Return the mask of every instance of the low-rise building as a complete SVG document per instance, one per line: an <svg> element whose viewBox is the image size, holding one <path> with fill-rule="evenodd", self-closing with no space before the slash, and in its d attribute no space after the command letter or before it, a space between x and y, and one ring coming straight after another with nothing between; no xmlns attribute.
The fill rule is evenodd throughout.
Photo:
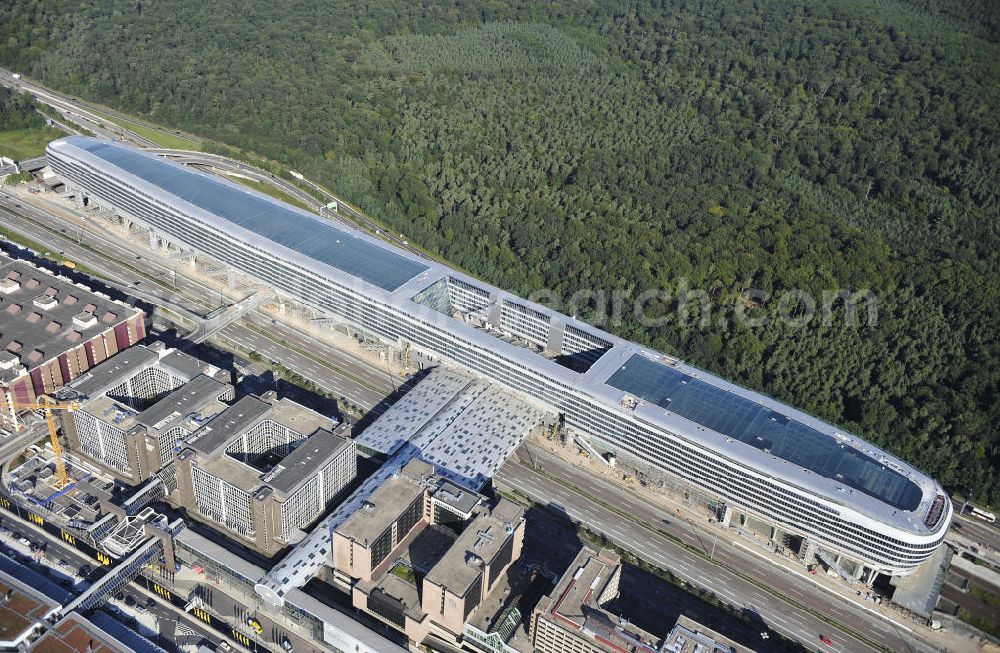
<svg viewBox="0 0 1000 653"><path fill-rule="evenodd" d="M19 415L25 410L20 405L35 403L40 395L50 395L97 365L134 345L145 337L145 313L55 273L27 262L0 255L0 426L13 430L20 427Z"/></svg>

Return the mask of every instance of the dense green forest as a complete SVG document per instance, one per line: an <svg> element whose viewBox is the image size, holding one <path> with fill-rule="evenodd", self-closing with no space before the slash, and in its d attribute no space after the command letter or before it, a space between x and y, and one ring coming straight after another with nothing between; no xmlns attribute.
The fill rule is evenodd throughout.
<svg viewBox="0 0 1000 653"><path fill-rule="evenodd" d="M716 307L709 324L672 319L655 328L641 325L631 310L601 325L788 401L887 446L961 493L971 486L980 500L1000 504L1000 277L998 223L1000 183L1000 14L991 0L783 0L578 2L458 1L450 3L239 0L231 3L16 0L0 10L0 62L54 87L283 162L323 182L414 241L490 281L527 296L546 288L564 301L582 288L633 294L656 287L675 294L650 308L673 316L679 287L704 289ZM878 299L877 322L774 321L756 326L732 319L741 311L772 317L782 308L773 299L747 304L745 292L757 288L774 298L793 287L819 299L825 290L871 290ZM596 300L578 313L598 323L606 307Z"/></svg>
<svg viewBox="0 0 1000 653"><path fill-rule="evenodd" d="M0 131L37 128L45 125L45 119L35 109L34 103L29 97L14 92L4 87L0 87Z"/></svg>

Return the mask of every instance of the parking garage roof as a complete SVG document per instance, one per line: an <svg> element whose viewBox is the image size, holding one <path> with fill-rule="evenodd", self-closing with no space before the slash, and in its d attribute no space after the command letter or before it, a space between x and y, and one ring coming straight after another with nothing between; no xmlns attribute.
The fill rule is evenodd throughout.
<svg viewBox="0 0 1000 653"><path fill-rule="evenodd" d="M338 269L388 291L394 290L413 277L427 269L425 265L342 230L333 223L251 191L235 183L199 173L161 158L148 156L129 148L87 137L73 136L67 141L189 203L285 247Z"/></svg>

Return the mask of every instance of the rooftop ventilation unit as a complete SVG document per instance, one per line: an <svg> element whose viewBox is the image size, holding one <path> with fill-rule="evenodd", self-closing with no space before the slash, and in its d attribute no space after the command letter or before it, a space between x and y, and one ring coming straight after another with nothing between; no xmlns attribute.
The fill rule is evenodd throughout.
<svg viewBox="0 0 1000 653"><path fill-rule="evenodd" d="M58 305L58 300L53 296L43 294L33 299L33 305L44 310L50 310L54 308Z"/></svg>
<svg viewBox="0 0 1000 653"><path fill-rule="evenodd" d="M92 313L84 312L76 314L73 318L73 324L79 328L88 328L97 324L97 318Z"/></svg>

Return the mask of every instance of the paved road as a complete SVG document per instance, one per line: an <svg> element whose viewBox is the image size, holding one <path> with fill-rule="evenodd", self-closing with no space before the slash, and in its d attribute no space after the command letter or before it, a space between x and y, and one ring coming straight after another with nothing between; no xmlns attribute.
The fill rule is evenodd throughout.
<svg viewBox="0 0 1000 653"><path fill-rule="evenodd" d="M865 651L878 650L841 629L835 629L801 605L825 615L894 651L931 651L935 649L916 640L914 634L818 588L803 574L793 574L734 545L732 532L710 530L695 527L685 520L648 504L632 494L582 469L573 467L534 446L531 459L546 471L633 516L636 521L631 521L512 458L494 478L498 486L513 489L544 505L566 513L573 519L605 534L616 543L648 561L671 571L684 580L714 592L731 605L752 608L774 629L811 647L817 645L820 633L829 636L834 641L831 651ZM683 543L652 531L640 524L652 525ZM701 554L693 552L689 547L700 550Z"/></svg>
<svg viewBox="0 0 1000 653"><path fill-rule="evenodd" d="M76 99L41 86L23 78L14 80L11 71L0 69L0 85L20 91L29 92L40 101L56 109L69 121L81 125L98 136L107 139L127 140L142 147L157 147L156 143L129 130L123 128L92 112L87 104ZM116 112L100 109L104 112L113 115L121 115ZM192 143L193 148L198 143Z"/></svg>
<svg viewBox="0 0 1000 653"><path fill-rule="evenodd" d="M93 107L87 103L44 87L25 79L15 80L10 71L0 69L0 84L17 90L30 92L40 100L63 114L67 120L81 125L98 136L110 140L123 140L156 153L168 156L187 163L245 175L274 186L303 202L324 216L340 220L351 226L362 229L414 254L423 257L423 252L409 243L402 234L396 234L381 227L348 202L305 177L300 180L326 199L322 202L293 183L247 164L219 155L198 152L199 142L191 141L191 151L163 148L157 143L131 130L113 123L92 111ZM110 109L100 108L101 112L113 115L124 121L129 121L130 117ZM160 128L148 123L143 123L146 128L177 136L178 132ZM334 212L325 209L325 204L332 201L338 203L338 210Z"/></svg>
<svg viewBox="0 0 1000 653"><path fill-rule="evenodd" d="M138 284L148 296L159 296L187 306L193 311L203 313L228 300L216 289L174 272L175 266L154 260L129 243L84 230L60 216L45 212L0 190L0 221L42 245L128 287ZM349 353L319 342L289 326L276 322L272 324L268 315L254 318L263 325L255 327L235 322L220 333L217 339L235 344L248 351L256 351L281 363L335 396L342 396L366 411L379 404L399 384L389 373Z"/></svg>
<svg viewBox="0 0 1000 653"><path fill-rule="evenodd" d="M75 575L85 566L95 569L101 566L86 554L44 530L7 512L0 514L0 522L12 532L0 535L0 543L14 550L26 564L30 564L38 571L56 578L61 577L69 579L77 578L72 591L79 592L87 587L87 582ZM169 648L171 642L182 643L210 642L217 645L222 639L219 634L187 614L182 614L178 607L166 603L154 594L144 590L145 580L140 578L123 590L123 595L131 596L138 605L146 605L149 598L155 599L145 615L117 600L100 608L110 613L127 625L135 618L148 627L152 625L149 619L150 614L155 617L161 638L160 645ZM14 531L18 531L29 540L43 546L46 555L43 560L25 560L31 554L28 548L11 538ZM59 566L59 561L65 561L67 566ZM178 632L178 623L183 624Z"/></svg>
<svg viewBox="0 0 1000 653"><path fill-rule="evenodd" d="M1000 526L997 522L989 523L969 515L959 514L964 504L960 501L953 500L955 518L954 522L960 525L958 531L966 538L990 546L995 552L1000 552Z"/></svg>

